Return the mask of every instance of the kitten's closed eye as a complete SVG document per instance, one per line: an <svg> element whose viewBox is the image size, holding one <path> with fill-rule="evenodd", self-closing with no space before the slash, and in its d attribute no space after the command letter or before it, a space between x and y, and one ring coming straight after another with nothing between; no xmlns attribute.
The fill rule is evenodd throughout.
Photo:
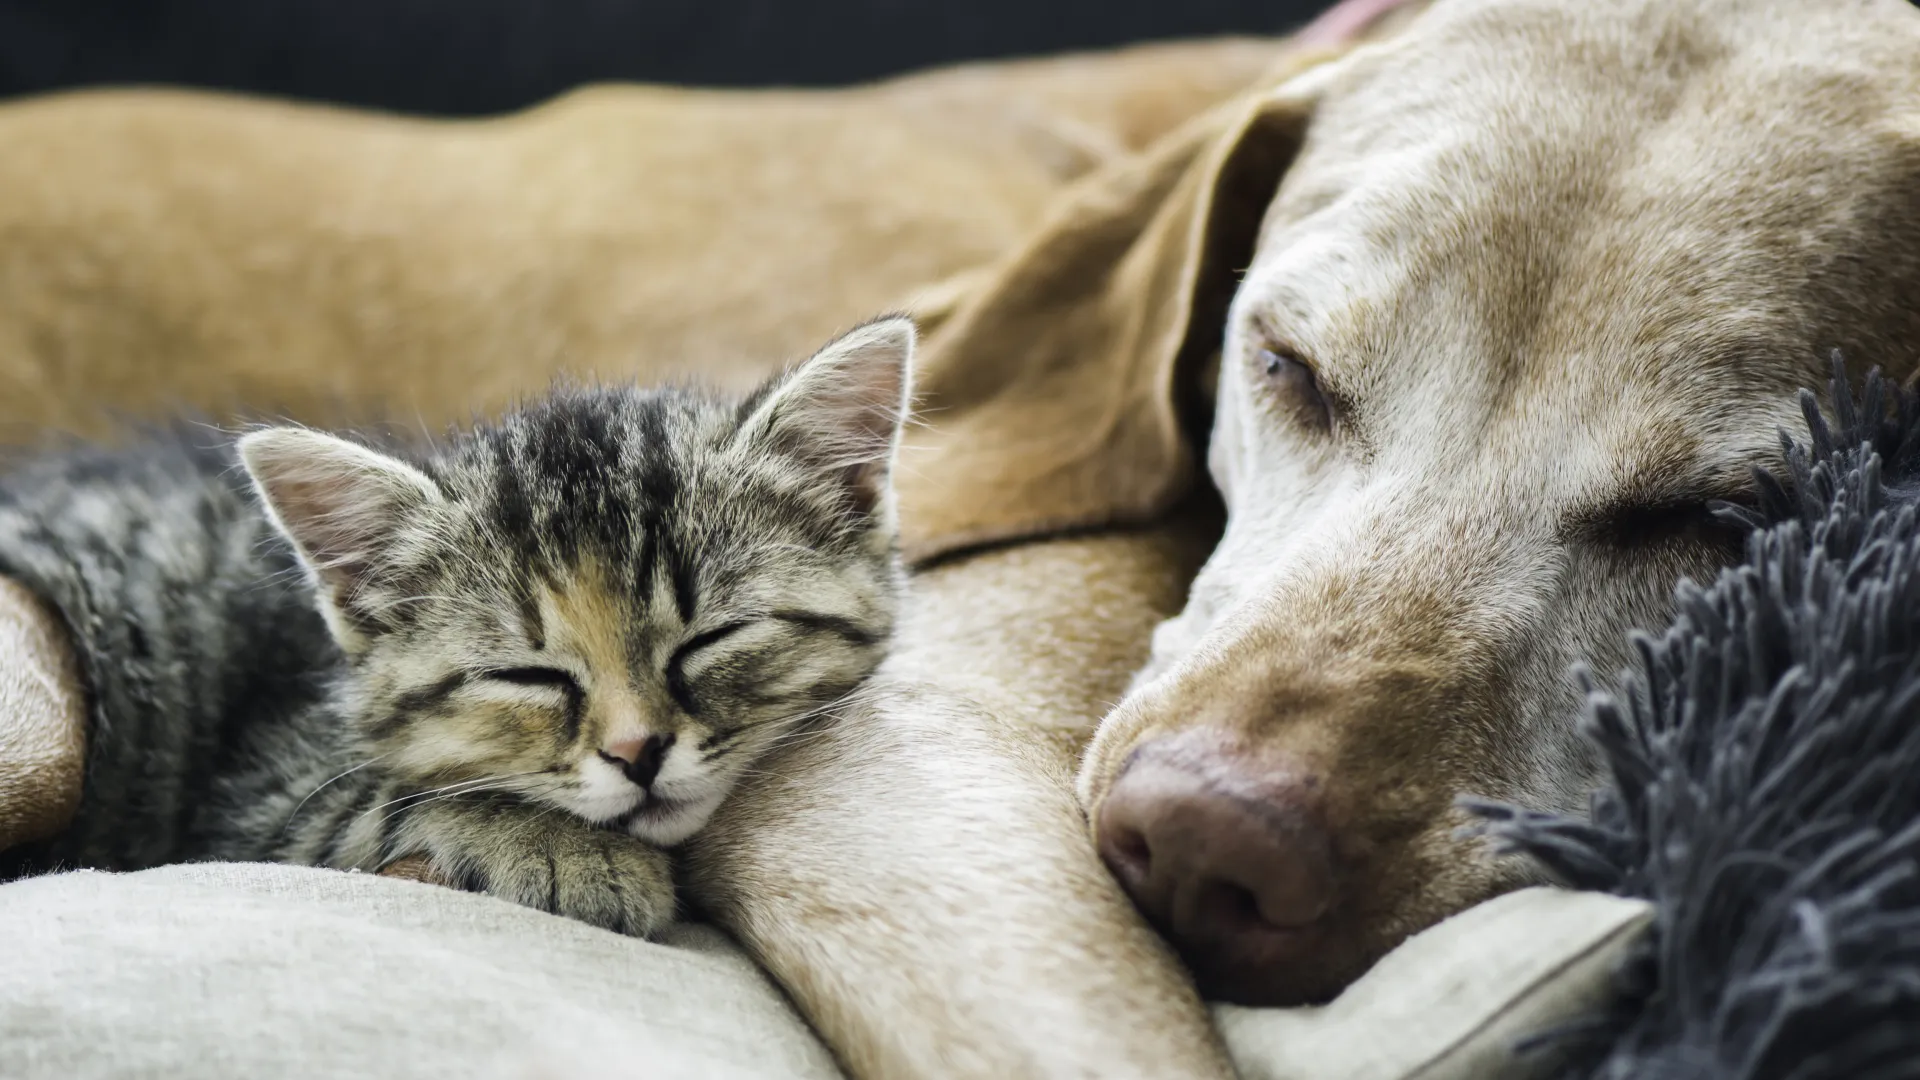
<svg viewBox="0 0 1920 1080"><path fill-rule="evenodd" d="M697 634L679 646L668 661L665 674L668 691L674 702L689 715L698 715L700 711L698 703L687 684L685 665L690 655L733 635L751 625L749 621L741 620Z"/></svg>
<svg viewBox="0 0 1920 1080"><path fill-rule="evenodd" d="M561 669L545 667L529 666L487 670L482 676L496 681L522 686L549 687L560 690L570 696L584 694L574 675Z"/></svg>
<svg viewBox="0 0 1920 1080"><path fill-rule="evenodd" d="M527 666L487 670L482 677L494 682L512 686L555 691L564 699L568 714L569 730L578 724L586 698L586 691L575 676L563 669L537 666Z"/></svg>
<svg viewBox="0 0 1920 1080"><path fill-rule="evenodd" d="M525 666L487 670L482 677L495 682L512 686L556 691L564 701L564 733L569 740L576 736L584 719L586 692L573 674L561 669L537 666Z"/></svg>
<svg viewBox="0 0 1920 1080"><path fill-rule="evenodd" d="M677 650L665 673L669 690L689 715L698 716L718 706L727 709L806 711L845 693L869 673L875 660L874 648L886 639L886 624L869 627L853 617L798 609L779 609L693 636Z"/></svg>

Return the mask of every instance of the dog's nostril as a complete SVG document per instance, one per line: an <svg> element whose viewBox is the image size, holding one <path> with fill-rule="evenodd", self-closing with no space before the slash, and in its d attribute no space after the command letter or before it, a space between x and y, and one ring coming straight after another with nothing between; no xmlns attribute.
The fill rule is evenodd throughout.
<svg viewBox="0 0 1920 1080"><path fill-rule="evenodd" d="M1224 913L1233 921L1245 923L1261 923L1266 921L1260 911L1258 900L1250 890L1235 884L1221 883L1218 888Z"/></svg>
<svg viewBox="0 0 1920 1080"><path fill-rule="evenodd" d="M1214 879L1203 879L1189 886L1195 891L1194 907L1184 924L1189 934L1209 940L1230 942L1239 934L1255 935L1298 929L1318 917L1302 919L1306 912L1292 909L1284 900L1274 917L1264 910L1261 896L1248 887L1229 881Z"/></svg>
<svg viewBox="0 0 1920 1080"><path fill-rule="evenodd" d="M1111 826L1101 830L1099 847L1102 857L1116 877L1131 891L1143 887L1152 874L1152 850L1146 837L1142 832L1116 820Z"/></svg>

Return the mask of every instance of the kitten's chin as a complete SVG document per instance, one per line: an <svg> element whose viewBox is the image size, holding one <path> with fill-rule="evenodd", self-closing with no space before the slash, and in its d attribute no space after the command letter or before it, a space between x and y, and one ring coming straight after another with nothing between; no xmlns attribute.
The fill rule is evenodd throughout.
<svg viewBox="0 0 1920 1080"><path fill-rule="evenodd" d="M578 793L552 800L567 811L594 825L616 825L624 822L630 814L636 813L643 798L636 789L630 788L613 794L591 793Z"/></svg>
<svg viewBox="0 0 1920 1080"><path fill-rule="evenodd" d="M672 847L687 840L704 827L724 798L724 792L716 792L695 798L683 799L653 797L626 817L626 828L630 835L660 847Z"/></svg>

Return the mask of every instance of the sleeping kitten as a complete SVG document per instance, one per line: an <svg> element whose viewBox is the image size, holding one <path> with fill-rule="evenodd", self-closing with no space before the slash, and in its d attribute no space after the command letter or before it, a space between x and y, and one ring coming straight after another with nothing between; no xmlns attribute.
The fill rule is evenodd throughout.
<svg viewBox="0 0 1920 1080"><path fill-rule="evenodd" d="M593 389L561 392L418 454L393 454L310 429L266 428L216 450L175 443L45 457L0 480L0 567L60 611L74 636L93 692L87 785L79 818L33 862L124 869L195 859L268 860L371 870L410 854L427 854L467 887L627 933L646 934L674 913L666 847L698 831L760 752L858 687L882 657L899 585L888 477L906 401L912 323L896 317L861 326L744 400L682 390Z"/></svg>

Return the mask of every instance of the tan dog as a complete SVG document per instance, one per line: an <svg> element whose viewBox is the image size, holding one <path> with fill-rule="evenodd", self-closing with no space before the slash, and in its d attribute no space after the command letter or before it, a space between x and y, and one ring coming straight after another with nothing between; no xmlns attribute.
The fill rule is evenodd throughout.
<svg viewBox="0 0 1920 1080"><path fill-rule="evenodd" d="M1257 1004L1324 999L1413 931L1528 878L1460 834L1456 797L1471 793L1561 809L1582 809L1596 770L1573 733L1571 663L1620 666L1631 628L1661 625L1677 578L1706 576L1740 552L1706 507L1750 491L1749 466L1773 458L1800 386L1820 384L1832 350L1908 377L1920 358L1920 12L1905 2L1666 0L1598 5L1517 0L1447 0L1398 37L1303 76L1252 107L1224 162L1264 158L1281 180L1247 261L1236 261L1233 219L1216 210L1209 233L1226 257L1198 256L1193 281L1250 264L1219 337L1132 356L1144 384L1219 347L1217 414L1207 461L1230 510L1226 533L1126 699L1101 726L1078 779L1104 859L1216 996ZM1143 506L1178 484L1180 452L1132 438L1134 472L1107 485L1061 485L1059 494L1133 492Z"/></svg>

